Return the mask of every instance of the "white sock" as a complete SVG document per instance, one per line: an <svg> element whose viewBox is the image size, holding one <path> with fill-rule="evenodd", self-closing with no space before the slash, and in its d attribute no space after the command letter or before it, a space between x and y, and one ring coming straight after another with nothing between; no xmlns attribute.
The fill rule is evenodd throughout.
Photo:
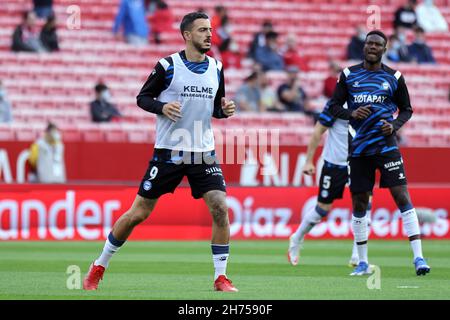
<svg viewBox="0 0 450 320"><path fill-rule="evenodd" d="M421 240L419 239L411 241L410 240L411 247L413 251L414 259L419 258L417 257L423 258L422 249Z"/></svg>
<svg viewBox="0 0 450 320"><path fill-rule="evenodd" d="M355 257L359 257L357 247L356 241L353 241L352 254L352 258Z"/></svg>
<svg viewBox="0 0 450 320"><path fill-rule="evenodd" d="M226 277L226 271L229 254L216 254L218 255L213 255L213 260L215 271L214 279L216 279L221 275L225 275Z"/></svg>
<svg viewBox="0 0 450 320"><path fill-rule="evenodd" d="M308 211L302 220L300 225L297 229L292 236L293 240L297 242L302 242L304 238L305 235L317 224L321 221L322 217L317 210L318 207L314 207L316 208L312 208L309 212ZM321 210L320 207L319 210ZM324 212L324 210L321 211Z"/></svg>
<svg viewBox="0 0 450 320"><path fill-rule="evenodd" d="M110 259L112 258L112 255L118 251L125 241L116 240L112 234L113 233L110 233L107 240L106 241L102 252L98 259L94 260L94 265L100 265L106 268L108 267ZM113 242L118 245L115 245L111 242Z"/></svg>
<svg viewBox="0 0 450 320"><path fill-rule="evenodd" d="M358 255L359 257L359 261L368 263L368 255L367 251L368 251L367 247L368 233L367 220L366 216L358 218L352 215L352 228L354 235L355 242L357 243L366 242L363 244L357 244Z"/></svg>
<svg viewBox="0 0 450 320"><path fill-rule="evenodd" d="M213 255L213 262L215 271L214 280L215 280L221 275L227 276L226 275L226 271L229 254L229 245L221 245L211 244Z"/></svg>
<svg viewBox="0 0 450 320"><path fill-rule="evenodd" d="M408 237L416 235L420 235L420 228L416 212L414 208L413 208L402 212L401 212L403 227ZM411 247L413 251L414 259L418 257L423 257L422 248L420 239L410 241Z"/></svg>

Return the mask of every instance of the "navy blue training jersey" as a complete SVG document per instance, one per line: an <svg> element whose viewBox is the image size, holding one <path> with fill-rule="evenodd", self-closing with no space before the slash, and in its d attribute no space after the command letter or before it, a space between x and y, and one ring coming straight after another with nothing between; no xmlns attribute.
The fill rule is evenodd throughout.
<svg viewBox="0 0 450 320"><path fill-rule="evenodd" d="M403 77L400 72L392 69L383 64L379 71L370 71L365 69L363 63L343 69L332 98L328 103L329 111L333 116L349 121L349 157L368 156L387 152L398 149L395 133L411 116L412 112L408 91ZM357 120L351 117L351 112L363 106L369 106L371 112L370 116L363 120ZM383 123L381 119L394 124L394 133L388 136L383 135L381 129ZM394 114L399 110L399 116L394 120ZM348 110L342 107L347 102Z"/></svg>

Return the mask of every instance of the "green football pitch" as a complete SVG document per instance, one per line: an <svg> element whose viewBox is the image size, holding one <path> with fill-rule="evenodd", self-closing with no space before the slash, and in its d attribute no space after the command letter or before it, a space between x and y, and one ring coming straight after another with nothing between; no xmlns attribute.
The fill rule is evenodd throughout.
<svg viewBox="0 0 450 320"><path fill-rule="evenodd" d="M77 284L103 246L103 242L0 242L0 299L186 299L252 299L256 300L307 299L450 299L450 241L426 240L423 244L425 255L432 268L431 273L424 277L416 277L408 241L369 241L370 263L379 267L379 273L370 281L372 289L367 287L368 277L349 277L350 269L347 265L351 250L351 241L306 241L299 266L294 267L288 264L286 257L287 241L232 241L227 275L241 291L237 293L219 293L212 290L213 269L210 245L207 241L128 242L114 257L97 291L89 292L77 289ZM81 270L80 276L76 270Z"/></svg>

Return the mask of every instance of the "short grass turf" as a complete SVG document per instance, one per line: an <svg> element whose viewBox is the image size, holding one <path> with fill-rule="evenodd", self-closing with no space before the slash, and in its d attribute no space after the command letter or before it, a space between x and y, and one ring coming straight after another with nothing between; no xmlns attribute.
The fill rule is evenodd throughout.
<svg viewBox="0 0 450 320"><path fill-rule="evenodd" d="M423 277L416 276L413 268L411 251L407 241L369 241L370 263L379 266L381 271L381 289L368 289L367 284L368 277L350 277L351 268L347 266L351 250L352 241L306 241L299 265L294 267L287 262L286 254L288 241L232 241L227 273L240 292L236 293L213 292L213 269L210 245L207 241L139 242L129 241L114 257L97 291L91 292L67 288L68 277L67 268L72 265L79 266L82 278L93 260L103 247L103 242L0 242L0 299L156 299L185 300L244 299L261 300L344 299L450 299L450 241L438 240L426 240L423 244L425 255L432 268L431 273ZM72 275L72 285L77 285L77 277Z"/></svg>

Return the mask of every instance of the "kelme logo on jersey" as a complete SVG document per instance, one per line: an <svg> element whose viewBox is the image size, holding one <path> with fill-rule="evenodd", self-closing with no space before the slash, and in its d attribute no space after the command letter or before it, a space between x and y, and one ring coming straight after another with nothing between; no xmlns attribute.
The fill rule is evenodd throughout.
<svg viewBox="0 0 450 320"><path fill-rule="evenodd" d="M214 98L214 94L213 89L212 87L199 87L194 85L192 86L183 86L183 93L181 93L182 98L183 97L200 98L205 98L210 99Z"/></svg>
<svg viewBox="0 0 450 320"><path fill-rule="evenodd" d="M387 91L390 89L390 86L388 82L384 82L382 85L382 88Z"/></svg>
<svg viewBox="0 0 450 320"><path fill-rule="evenodd" d="M384 103L387 97L386 96L374 95L361 94L359 95L355 95L354 98L354 103Z"/></svg>

